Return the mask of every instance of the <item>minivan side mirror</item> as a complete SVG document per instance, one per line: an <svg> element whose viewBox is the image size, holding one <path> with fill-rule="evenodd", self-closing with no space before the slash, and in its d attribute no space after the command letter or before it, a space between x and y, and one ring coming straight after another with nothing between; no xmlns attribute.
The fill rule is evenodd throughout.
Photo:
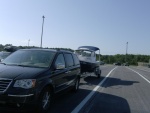
<svg viewBox="0 0 150 113"><path fill-rule="evenodd" d="M5 59L0 59L0 63L1 62Z"/></svg>
<svg viewBox="0 0 150 113"><path fill-rule="evenodd" d="M64 69L65 67L65 65L61 63L59 63L55 65L56 69L61 70L59 69Z"/></svg>

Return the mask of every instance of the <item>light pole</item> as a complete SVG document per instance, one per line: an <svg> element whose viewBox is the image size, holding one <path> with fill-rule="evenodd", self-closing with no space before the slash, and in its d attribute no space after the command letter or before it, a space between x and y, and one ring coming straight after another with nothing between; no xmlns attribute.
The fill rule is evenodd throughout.
<svg viewBox="0 0 150 113"><path fill-rule="evenodd" d="M40 46L42 49L42 43L43 31L44 21L44 17L45 19L44 15L42 16L43 20L42 27L41 40L41 46Z"/></svg>
<svg viewBox="0 0 150 113"><path fill-rule="evenodd" d="M126 44L126 51L125 62L127 62L127 57L128 45L128 41Z"/></svg>
<svg viewBox="0 0 150 113"><path fill-rule="evenodd" d="M101 63L100 51L100 48L99 51L99 62Z"/></svg>
<svg viewBox="0 0 150 113"><path fill-rule="evenodd" d="M28 48L29 46L30 38L28 41Z"/></svg>

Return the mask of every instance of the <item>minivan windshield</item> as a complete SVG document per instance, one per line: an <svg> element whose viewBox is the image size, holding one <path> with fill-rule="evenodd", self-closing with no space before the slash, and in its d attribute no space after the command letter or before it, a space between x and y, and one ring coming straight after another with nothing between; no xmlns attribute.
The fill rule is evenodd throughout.
<svg viewBox="0 0 150 113"><path fill-rule="evenodd" d="M4 60L1 62L7 65L15 65L22 66L37 67L49 67L52 61L55 54L56 53L51 51L35 50L19 50L15 52L9 56Z"/></svg>

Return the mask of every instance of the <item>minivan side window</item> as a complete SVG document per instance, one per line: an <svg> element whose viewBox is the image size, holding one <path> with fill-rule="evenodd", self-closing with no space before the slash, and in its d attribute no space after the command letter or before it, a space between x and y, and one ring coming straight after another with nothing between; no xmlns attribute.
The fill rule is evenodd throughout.
<svg viewBox="0 0 150 113"><path fill-rule="evenodd" d="M70 67L74 65L74 63L72 55L73 54L65 53L65 59L67 63L67 66Z"/></svg>
<svg viewBox="0 0 150 113"><path fill-rule="evenodd" d="M78 58L77 55L73 54L74 60L75 65L79 65L80 63Z"/></svg>
<svg viewBox="0 0 150 113"><path fill-rule="evenodd" d="M59 54L57 57L56 62L55 60L55 65L60 64L58 63L65 65L65 61L64 58L63 54ZM65 67L66 67L67 66L65 66Z"/></svg>

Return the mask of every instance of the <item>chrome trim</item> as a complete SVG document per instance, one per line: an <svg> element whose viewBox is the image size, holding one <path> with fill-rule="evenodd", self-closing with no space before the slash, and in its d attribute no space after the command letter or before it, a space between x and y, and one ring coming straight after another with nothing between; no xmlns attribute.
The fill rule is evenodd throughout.
<svg viewBox="0 0 150 113"><path fill-rule="evenodd" d="M56 88L64 85L68 85L72 83L74 80L70 80L72 81L66 82L57 86L56 87Z"/></svg>
<svg viewBox="0 0 150 113"><path fill-rule="evenodd" d="M4 93L9 87L11 84L13 80L11 79L4 78L0 78L0 80L10 80L10 82L6 88L5 90L1 91L0 92Z"/></svg>
<svg viewBox="0 0 150 113"><path fill-rule="evenodd" d="M72 83L69 82L66 87L63 88L55 92L56 93L61 91L65 89L71 87L68 85ZM72 81L73 81L73 80L72 79Z"/></svg>
<svg viewBox="0 0 150 113"><path fill-rule="evenodd" d="M35 95L34 94L22 95L16 95L8 94L8 96L15 97L27 97Z"/></svg>

